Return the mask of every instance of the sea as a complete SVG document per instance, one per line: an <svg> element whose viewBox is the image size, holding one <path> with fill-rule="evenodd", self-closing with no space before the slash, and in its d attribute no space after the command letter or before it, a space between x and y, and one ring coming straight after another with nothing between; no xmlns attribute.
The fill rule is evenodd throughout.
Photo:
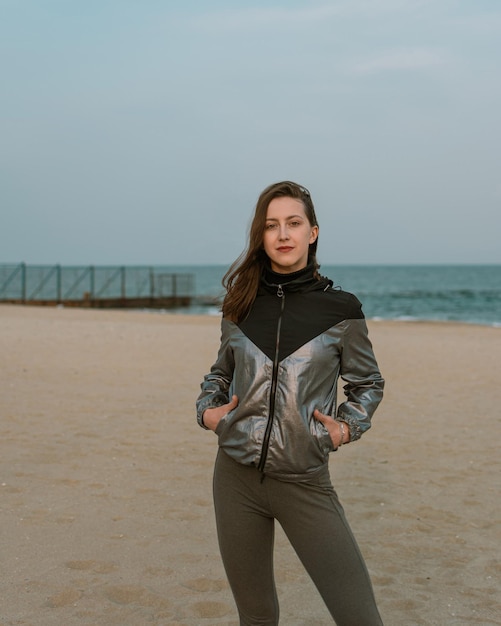
<svg viewBox="0 0 501 626"><path fill-rule="evenodd" d="M448 321L501 327L501 265L412 265L407 266L385 265L322 265L320 269L321 274L333 280L334 285L357 296L362 303L366 318L376 320L419 321ZM229 267L221 265L202 265L198 266L168 266L167 271L191 273L194 277L194 289L195 297L191 306L174 311L192 314L220 315L217 302L225 294L220 281Z"/></svg>

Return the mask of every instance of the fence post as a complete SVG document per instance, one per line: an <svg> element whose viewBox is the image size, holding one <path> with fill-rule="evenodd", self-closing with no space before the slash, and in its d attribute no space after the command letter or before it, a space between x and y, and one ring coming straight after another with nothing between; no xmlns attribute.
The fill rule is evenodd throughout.
<svg viewBox="0 0 501 626"><path fill-rule="evenodd" d="M21 263L21 299L24 304L26 301L26 263L22 262L24 263Z"/></svg>
<svg viewBox="0 0 501 626"><path fill-rule="evenodd" d="M89 284L90 293L90 297L93 301L94 297L95 287L95 270L94 266L90 266L89 269L89 273L90 281L89 279L90 285Z"/></svg>
<svg viewBox="0 0 501 626"><path fill-rule="evenodd" d="M150 293L150 298L154 298L155 292L154 272L152 267L150 267L149 270Z"/></svg>
<svg viewBox="0 0 501 626"><path fill-rule="evenodd" d="M125 266L122 266L120 270L121 278L121 297L124 298L126 297L126 270Z"/></svg>
<svg viewBox="0 0 501 626"><path fill-rule="evenodd" d="M61 295L62 283L61 276L62 274L61 265L56 265L56 280L57 298L57 302L61 304Z"/></svg>

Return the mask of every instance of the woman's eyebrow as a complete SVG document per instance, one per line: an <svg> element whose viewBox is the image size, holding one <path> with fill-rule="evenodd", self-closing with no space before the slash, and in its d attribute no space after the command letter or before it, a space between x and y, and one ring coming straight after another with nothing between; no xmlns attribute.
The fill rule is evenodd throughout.
<svg viewBox="0 0 501 626"><path fill-rule="evenodd" d="M302 219L304 218L300 215L298 215L294 214L285 218L287 220L293 219L294 218L298 218ZM266 221L279 221L279 218L266 218Z"/></svg>

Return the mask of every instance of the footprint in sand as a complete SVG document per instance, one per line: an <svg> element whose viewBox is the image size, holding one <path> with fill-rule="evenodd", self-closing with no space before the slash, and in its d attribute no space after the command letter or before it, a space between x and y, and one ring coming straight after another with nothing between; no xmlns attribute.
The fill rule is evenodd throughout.
<svg viewBox="0 0 501 626"><path fill-rule="evenodd" d="M210 579L202 577L202 578L193 579L181 583L181 585L191 590L202 592L217 592L227 588L227 583L225 580L217 579Z"/></svg>
<svg viewBox="0 0 501 626"><path fill-rule="evenodd" d="M49 597L45 605L50 608L59 608L75 604L82 596L82 592L76 589L70 588L66 588L56 593Z"/></svg>
<svg viewBox="0 0 501 626"><path fill-rule="evenodd" d="M173 569L165 567L152 567L145 568L144 574L155 578L163 577L167 577L172 575L174 571Z"/></svg>
<svg viewBox="0 0 501 626"><path fill-rule="evenodd" d="M193 500L192 504L203 507L212 507L212 500L211 500L204 498L197 498Z"/></svg>
<svg viewBox="0 0 501 626"><path fill-rule="evenodd" d="M65 565L68 569L83 571L90 571L94 573L105 574L111 573L117 569L116 565L112 563L96 561L97 560L76 560L66 562Z"/></svg>
<svg viewBox="0 0 501 626"><path fill-rule="evenodd" d="M165 518L170 519L184 521L192 521L202 518L202 513L190 511L184 508L182 509L169 509L165 514Z"/></svg>
<svg viewBox="0 0 501 626"><path fill-rule="evenodd" d="M113 603L121 605L134 605L164 611L170 608L170 602L164 598L154 593L143 587L132 585L121 585L117 586L109 586L103 589L104 596Z"/></svg>
<svg viewBox="0 0 501 626"><path fill-rule="evenodd" d="M197 617L208 619L221 618L233 612L233 608L227 604L221 602L211 601L200 601L192 604L190 608Z"/></svg>
<svg viewBox="0 0 501 626"><path fill-rule="evenodd" d="M214 619L221 618L233 612L234 608L225 602L210 600L200 600L192 603L186 606L187 611L198 618L207 619ZM203 577L185 581L180 584L187 589L199 592L209 592L213 593L222 591L228 588L227 580L217 579L211 579Z"/></svg>

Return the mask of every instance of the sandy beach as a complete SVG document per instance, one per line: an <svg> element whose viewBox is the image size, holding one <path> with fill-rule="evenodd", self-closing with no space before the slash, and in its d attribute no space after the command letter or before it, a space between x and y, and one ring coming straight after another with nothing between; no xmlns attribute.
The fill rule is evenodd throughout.
<svg viewBox="0 0 501 626"><path fill-rule="evenodd" d="M219 339L219 318L154 313L4 306L0 306L0 626L236 626L236 611L221 564L216 539L211 494L212 468L217 446L216 436L195 424L194 404L202 377L215 358ZM331 455L331 476L371 572L385 626L501 624L501 500L500 496L501 384L501 329L460 324L370 322L369 327L377 358L387 382L387 394L373 421L373 428L359 441ZM319 596L280 530L276 547L276 573L283 626L326 626L333 623Z"/></svg>

